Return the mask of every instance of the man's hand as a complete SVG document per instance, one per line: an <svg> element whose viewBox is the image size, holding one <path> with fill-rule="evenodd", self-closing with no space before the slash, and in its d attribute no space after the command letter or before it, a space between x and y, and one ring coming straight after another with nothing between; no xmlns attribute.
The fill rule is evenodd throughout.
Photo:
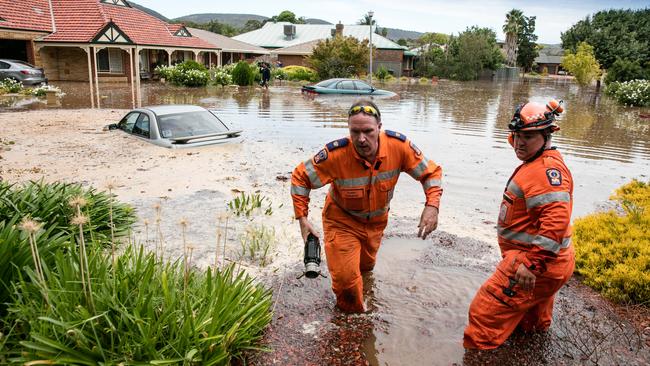
<svg viewBox="0 0 650 366"><path fill-rule="evenodd" d="M303 238L303 242L306 242L308 234L311 233L320 239L320 235L313 226L306 216L305 216L298 218L298 220L300 227L301 233Z"/></svg>
<svg viewBox="0 0 650 366"><path fill-rule="evenodd" d="M521 263L518 268L515 275L515 279L520 286L525 290L533 290L535 285L536 277L531 271L527 269L525 265Z"/></svg>
<svg viewBox="0 0 650 366"><path fill-rule="evenodd" d="M424 240L432 231L436 230L438 222L438 208L431 206L425 206L421 215L420 222L418 226L419 230L418 233L418 237L420 237Z"/></svg>

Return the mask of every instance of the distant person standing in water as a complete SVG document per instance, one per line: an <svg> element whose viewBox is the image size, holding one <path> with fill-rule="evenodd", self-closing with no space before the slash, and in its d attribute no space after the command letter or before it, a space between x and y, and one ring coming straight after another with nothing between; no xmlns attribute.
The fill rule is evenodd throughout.
<svg viewBox="0 0 650 366"><path fill-rule="evenodd" d="M261 84L264 88L268 89L271 76L271 74L270 65L266 63L262 63L261 68L261 72L262 80Z"/></svg>
<svg viewBox="0 0 650 366"><path fill-rule="evenodd" d="M575 261L574 250L571 244L571 219L574 183L570 172L556 148L551 146L551 134L559 130L554 120L563 110L561 103L552 99L547 105L530 102L518 106L509 125L511 133L508 140L513 147L516 155L523 163L516 168L506 185L498 219L498 240L502 258L495 272L479 289L469 308L469 323L464 334L464 348L469 349L494 349L503 344L518 326L523 332L546 331L550 326L555 295L572 275Z"/></svg>

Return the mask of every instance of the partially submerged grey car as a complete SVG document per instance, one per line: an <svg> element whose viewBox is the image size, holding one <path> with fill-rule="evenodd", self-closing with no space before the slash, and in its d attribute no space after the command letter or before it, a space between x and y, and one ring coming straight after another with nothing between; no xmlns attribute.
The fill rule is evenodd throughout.
<svg viewBox="0 0 650 366"><path fill-rule="evenodd" d="M237 139L242 133L242 129L233 129L221 120L214 112L200 106L186 105L164 105L139 108L131 111L124 116L119 123L108 125L106 129L111 130L118 129L157 145L169 148L193 147L228 142Z"/></svg>

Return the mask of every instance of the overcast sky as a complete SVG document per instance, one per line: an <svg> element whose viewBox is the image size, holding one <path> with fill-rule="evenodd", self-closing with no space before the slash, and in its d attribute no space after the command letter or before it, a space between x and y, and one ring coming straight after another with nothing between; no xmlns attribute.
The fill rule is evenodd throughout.
<svg viewBox="0 0 650 366"><path fill-rule="evenodd" d="M137 0L136 3L152 9L169 18L174 18L197 13L227 13L254 14L270 17L284 10L290 10L300 17L322 19L332 23L354 24L370 10L374 11L374 16L379 26L424 32L459 33L469 26L476 25L493 29L499 39L505 39L502 29L506 13L513 8L521 9L526 16L537 16L536 33L539 37L538 43L561 43L560 34L578 21L600 10L613 9L637 9L650 7L650 0L625 0L621 1L587 0L562 0L530 1L484 0L480 1L458 0L449 1L435 0L348 0L322 1L296 0L285 1L271 0L219 1L191 0Z"/></svg>

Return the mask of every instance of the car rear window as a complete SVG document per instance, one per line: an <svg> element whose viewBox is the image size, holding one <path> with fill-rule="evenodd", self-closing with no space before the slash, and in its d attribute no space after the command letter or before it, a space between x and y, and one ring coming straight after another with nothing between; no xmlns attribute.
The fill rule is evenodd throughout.
<svg viewBox="0 0 650 366"><path fill-rule="evenodd" d="M326 87L324 88L330 87L332 87L330 86L338 81L339 80L324 80L326 81L322 81L316 84L315 86L322 87Z"/></svg>
<svg viewBox="0 0 650 366"><path fill-rule="evenodd" d="M21 61L16 61L13 63L25 66L32 68L34 68L36 67L28 63Z"/></svg>
<svg viewBox="0 0 650 366"><path fill-rule="evenodd" d="M227 132L228 128L215 116L211 112L207 111L202 111L179 113L158 116L158 126L161 138L177 138L210 134L223 132Z"/></svg>

